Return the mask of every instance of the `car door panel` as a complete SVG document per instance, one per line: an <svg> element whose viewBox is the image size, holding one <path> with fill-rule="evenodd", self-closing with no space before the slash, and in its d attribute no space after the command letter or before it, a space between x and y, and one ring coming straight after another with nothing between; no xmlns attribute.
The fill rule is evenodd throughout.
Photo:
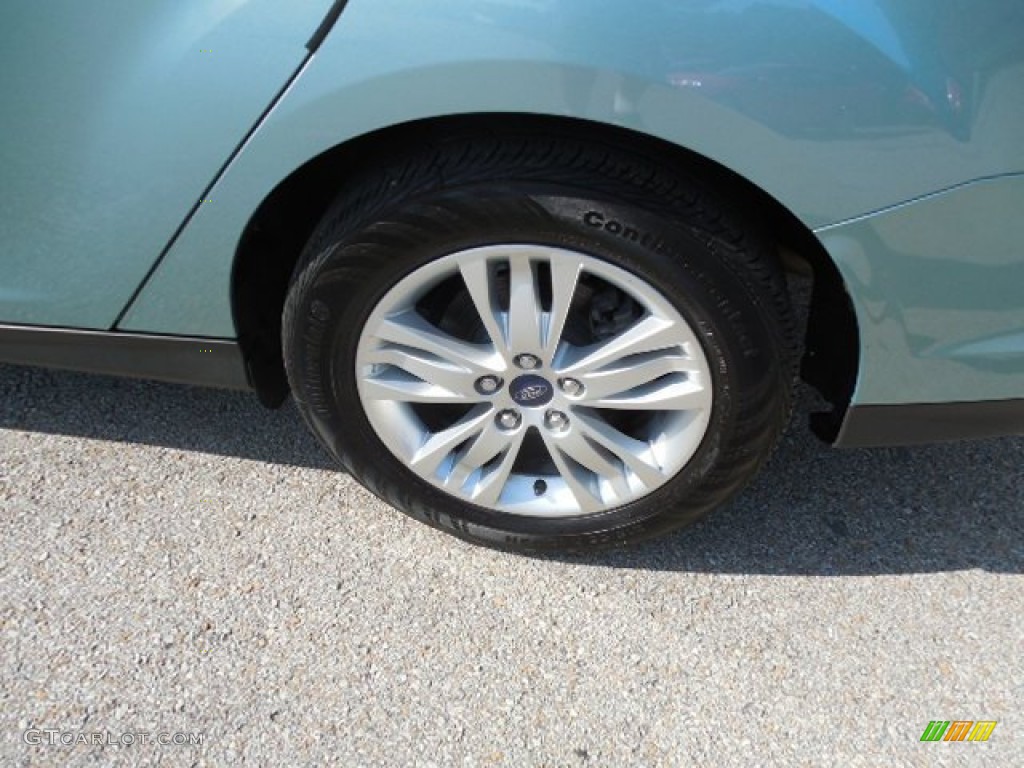
<svg viewBox="0 0 1024 768"><path fill-rule="evenodd" d="M306 57L304 45L330 7L330 0L290 1L286 15L275 0L153 1L143 3L9 0L0 7L0 91L6 99L0 115L2 185L0 189L0 322L99 329L110 328L193 207L217 204L201 196L243 138Z"/></svg>

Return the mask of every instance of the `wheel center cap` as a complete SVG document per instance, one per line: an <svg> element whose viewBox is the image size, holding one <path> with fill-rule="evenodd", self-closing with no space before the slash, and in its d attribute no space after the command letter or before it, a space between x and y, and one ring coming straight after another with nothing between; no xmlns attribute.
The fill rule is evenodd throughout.
<svg viewBox="0 0 1024 768"><path fill-rule="evenodd" d="M510 394L514 402L521 407L541 407L547 404L552 400L554 393L554 387L544 378L538 375L528 374L517 377L509 386Z"/></svg>

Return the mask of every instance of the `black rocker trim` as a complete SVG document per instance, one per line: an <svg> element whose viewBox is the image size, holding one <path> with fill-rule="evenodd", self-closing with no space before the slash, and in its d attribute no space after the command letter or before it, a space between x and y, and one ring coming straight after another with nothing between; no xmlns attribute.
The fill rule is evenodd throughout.
<svg viewBox="0 0 1024 768"><path fill-rule="evenodd" d="M229 340L59 328L5 325L0 324L0 362L56 368L92 373L150 379L218 388L248 390L252 389L241 350L237 342Z"/></svg>
<svg viewBox="0 0 1024 768"><path fill-rule="evenodd" d="M877 405L851 406L847 411L835 443L838 447L867 447L903 445L1004 436L1024 435L1024 399L924 404Z"/></svg>

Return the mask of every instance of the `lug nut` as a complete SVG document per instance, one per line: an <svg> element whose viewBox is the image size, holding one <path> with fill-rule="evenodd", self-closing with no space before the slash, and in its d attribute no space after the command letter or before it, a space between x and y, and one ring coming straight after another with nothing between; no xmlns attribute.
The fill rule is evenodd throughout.
<svg viewBox="0 0 1024 768"><path fill-rule="evenodd" d="M491 394L495 392L501 387L502 381L499 377L491 375L487 375L480 378L476 381L476 387L478 391L484 394Z"/></svg>
<svg viewBox="0 0 1024 768"><path fill-rule="evenodd" d="M560 383L562 390L567 396L574 397L582 394L584 390L583 384L578 380L570 378L565 378Z"/></svg>
<svg viewBox="0 0 1024 768"><path fill-rule="evenodd" d="M510 430L517 428L521 421L521 415L515 410L508 409L502 411L497 414L496 419L497 424L503 429Z"/></svg>
<svg viewBox="0 0 1024 768"><path fill-rule="evenodd" d="M514 361L519 368L527 370L532 370L541 366L541 360L536 355L530 354L519 354Z"/></svg>
<svg viewBox="0 0 1024 768"><path fill-rule="evenodd" d="M569 424L569 420L565 413L555 410L551 410L546 413L545 418L545 424L549 429L558 431L567 428Z"/></svg>

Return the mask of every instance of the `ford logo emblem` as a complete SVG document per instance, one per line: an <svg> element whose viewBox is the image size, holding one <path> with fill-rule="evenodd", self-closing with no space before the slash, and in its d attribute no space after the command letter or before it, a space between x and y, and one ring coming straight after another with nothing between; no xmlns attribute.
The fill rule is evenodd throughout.
<svg viewBox="0 0 1024 768"><path fill-rule="evenodd" d="M532 401L542 398L547 392L547 387L539 385L532 385L522 389L517 392L517 399L528 401Z"/></svg>
<svg viewBox="0 0 1024 768"><path fill-rule="evenodd" d="M545 405L553 398L554 391L552 385L542 377L530 374L521 376L511 383L510 393L513 400L519 405L525 407L537 407Z"/></svg>

